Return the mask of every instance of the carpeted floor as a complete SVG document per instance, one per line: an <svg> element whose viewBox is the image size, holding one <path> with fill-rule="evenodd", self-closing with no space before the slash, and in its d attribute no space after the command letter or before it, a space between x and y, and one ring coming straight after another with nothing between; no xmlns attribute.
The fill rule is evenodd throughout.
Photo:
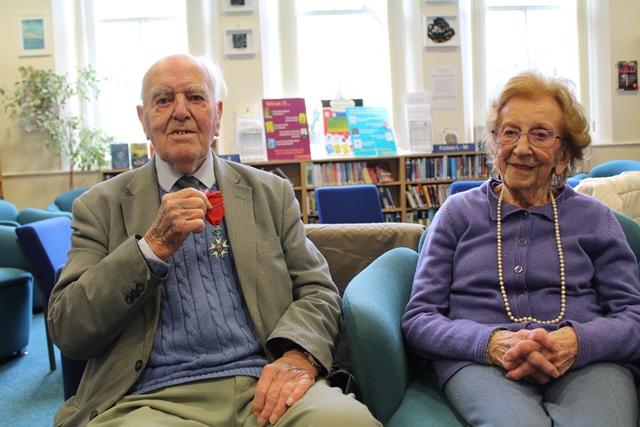
<svg viewBox="0 0 640 427"><path fill-rule="evenodd" d="M62 377L58 350L56 350L57 368L53 373L49 369L43 314L39 313L33 316L27 355L0 360L0 426L23 427L46 427L52 425L53 415L63 401L63 394Z"/></svg>

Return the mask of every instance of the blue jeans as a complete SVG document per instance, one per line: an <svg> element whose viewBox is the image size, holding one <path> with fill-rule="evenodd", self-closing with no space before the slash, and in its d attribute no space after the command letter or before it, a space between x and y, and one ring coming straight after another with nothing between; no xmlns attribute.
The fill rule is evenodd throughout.
<svg viewBox="0 0 640 427"><path fill-rule="evenodd" d="M505 378L505 372L502 368L475 364L465 367L452 376L446 384L444 390L450 402L467 422L473 426L502 427L542 427L546 426L563 427L569 426L584 427L610 426L623 427L636 427L638 423L638 399L633 375L629 369L613 363L600 363L570 372L544 386L533 384L523 381L513 381Z"/></svg>

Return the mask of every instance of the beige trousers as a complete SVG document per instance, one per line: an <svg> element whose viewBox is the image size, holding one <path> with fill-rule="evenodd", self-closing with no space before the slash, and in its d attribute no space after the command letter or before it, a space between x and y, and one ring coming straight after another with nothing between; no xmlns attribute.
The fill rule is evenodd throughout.
<svg viewBox="0 0 640 427"><path fill-rule="evenodd" d="M251 409L257 378L243 376L209 380L169 387L145 394L125 396L112 407L87 424L91 427L152 427L185 426L256 427L257 423ZM330 387L325 380L319 380L299 401L290 408L275 425L279 427L301 426L305 427L318 426L337 427L382 426L373 417L365 406L354 398L353 394L343 395L340 389Z"/></svg>

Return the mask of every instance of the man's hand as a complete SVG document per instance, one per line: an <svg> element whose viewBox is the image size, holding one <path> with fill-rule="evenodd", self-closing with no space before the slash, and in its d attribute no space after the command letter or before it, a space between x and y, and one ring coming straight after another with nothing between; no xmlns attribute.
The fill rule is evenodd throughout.
<svg viewBox="0 0 640 427"><path fill-rule="evenodd" d="M263 372L257 384L252 409L259 425L264 427L267 423L275 424L286 411L291 406L300 399L315 383L315 379L319 373L317 368L307 359L303 352L296 350L291 350L286 352L278 359L264 367Z"/></svg>
<svg viewBox="0 0 640 427"><path fill-rule="evenodd" d="M188 236L192 233L202 232L205 228L205 213L211 206L205 195L201 192L193 188L185 188L175 192L165 194L162 199L160 208L154 222L144 235L145 240L151 249L160 259L167 261L171 255L177 251Z"/></svg>

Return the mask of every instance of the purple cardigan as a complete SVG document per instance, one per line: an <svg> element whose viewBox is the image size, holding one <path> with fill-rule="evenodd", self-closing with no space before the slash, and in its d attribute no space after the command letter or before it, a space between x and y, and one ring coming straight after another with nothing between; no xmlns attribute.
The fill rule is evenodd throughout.
<svg viewBox="0 0 640 427"><path fill-rule="evenodd" d="M490 179L480 187L448 197L435 216L419 258L411 296L402 319L402 327L409 347L421 356L432 361L441 386L459 369L473 363L485 364L485 353L490 333L497 328L515 330L542 327L550 331L569 324L575 328L579 344L578 356L573 369L601 361L612 361L630 364L637 379L640 374L640 291L638 264L619 224L608 207L591 197L579 194L566 185L557 198L561 239L564 253L567 291L567 307L564 320L558 325L514 324L508 319L501 297L497 277L496 250L496 216L497 196L489 189L500 182ZM550 204L526 210L505 203L503 207L503 269L508 297L514 317L531 316L544 320L556 318L560 309L560 286L559 265L553 230L553 216ZM519 273L514 270L516 266L523 267Z"/></svg>

